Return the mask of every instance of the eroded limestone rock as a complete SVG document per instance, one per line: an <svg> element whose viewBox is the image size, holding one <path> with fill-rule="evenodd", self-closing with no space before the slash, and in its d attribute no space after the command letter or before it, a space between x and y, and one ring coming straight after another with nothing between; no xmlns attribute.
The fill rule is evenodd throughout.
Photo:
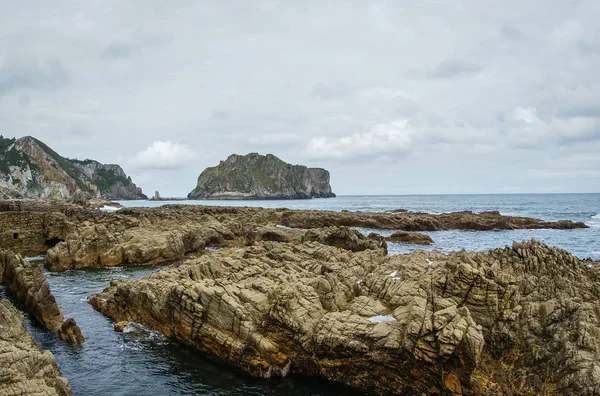
<svg viewBox="0 0 600 396"><path fill-rule="evenodd" d="M434 243L432 238L428 235L416 232L397 231L390 236L386 238L387 241L414 244L428 245Z"/></svg>
<svg viewBox="0 0 600 396"><path fill-rule="evenodd" d="M534 394L546 391L590 395L600 393L599 358L600 321L596 303L600 298L599 274L563 250L532 241L484 253L459 252L446 255L436 252L417 251L410 254L386 257L380 249L354 252L313 242L299 244L260 242L253 246L237 249L225 249L135 281L120 281L90 299L95 308L116 321L134 321L161 332L214 357L218 357L252 374L263 377L284 376L291 372L315 375L381 394L504 394L511 392Z"/></svg>
<svg viewBox="0 0 600 396"><path fill-rule="evenodd" d="M34 395L47 396L55 395L62 396L72 395L67 380L61 377L54 358L51 352L41 350L24 327L22 314L6 300L0 300L0 394L7 396Z"/></svg>
<svg viewBox="0 0 600 396"><path fill-rule="evenodd" d="M77 345L85 341L74 319L69 319L65 322L60 308L51 292L48 282L43 273L41 265L34 267L20 256L6 250L0 250L0 283L18 300L25 305L26 309L33 315L36 321L49 330L57 332L60 338L67 342Z"/></svg>

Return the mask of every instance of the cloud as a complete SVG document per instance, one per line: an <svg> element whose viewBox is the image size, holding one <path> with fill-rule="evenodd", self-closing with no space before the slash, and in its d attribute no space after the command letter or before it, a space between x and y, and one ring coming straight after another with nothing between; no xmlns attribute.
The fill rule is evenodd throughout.
<svg viewBox="0 0 600 396"><path fill-rule="evenodd" d="M407 72L407 78L421 78L444 79L451 79L473 75L483 70L483 67L473 62L460 59L447 59L431 69L412 69Z"/></svg>
<svg viewBox="0 0 600 396"><path fill-rule="evenodd" d="M168 141L156 141L144 151L138 153L130 162L135 167L148 169L177 169L181 167L187 162L197 157L197 154L185 144L175 143Z"/></svg>
<svg viewBox="0 0 600 396"><path fill-rule="evenodd" d="M540 118L535 107L518 107L513 110L509 124L509 140L513 146L525 148L536 148L542 146L561 144L568 145L585 142L596 141L600 141L600 118L596 117L591 117L579 116L567 118L559 118L552 116L546 120Z"/></svg>
<svg viewBox="0 0 600 396"><path fill-rule="evenodd" d="M60 60L53 58L48 58L41 61L33 57L29 58L13 58L5 59L0 65L0 96L7 93L21 89L33 89L50 90L60 88L68 84L70 79L68 74Z"/></svg>
<svg viewBox="0 0 600 396"><path fill-rule="evenodd" d="M406 155L410 148L411 141L415 132L409 124L409 120L399 120L384 124L378 124L369 131L341 137L336 139L331 139L327 137L316 137L311 139L305 149L305 151L309 157L321 159L335 159L353 161L376 157L388 159Z"/></svg>
<svg viewBox="0 0 600 396"><path fill-rule="evenodd" d="M135 49L129 44L115 41L110 43L103 51L103 56L114 59L126 58L132 55Z"/></svg>

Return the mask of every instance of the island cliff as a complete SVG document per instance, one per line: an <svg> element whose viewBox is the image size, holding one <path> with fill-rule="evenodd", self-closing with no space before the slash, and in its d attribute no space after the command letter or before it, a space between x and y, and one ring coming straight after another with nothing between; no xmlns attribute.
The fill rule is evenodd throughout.
<svg viewBox="0 0 600 396"><path fill-rule="evenodd" d="M105 164L89 159L83 161L63 157L42 142L32 137L28 136L18 139L8 139L0 137L0 197L7 198L71 198L75 192L82 191L94 197L100 197L106 199L148 199L142 192L124 172L119 165Z"/></svg>
<svg viewBox="0 0 600 396"><path fill-rule="evenodd" d="M188 194L188 199L302 199L335 197L330 185L330 176L327 170L319 168L309 168L305 166L288 164L272 154L262 155L254 152L243 156L233 154L217 166L206 168L199 176L196 188Z"/></svg>

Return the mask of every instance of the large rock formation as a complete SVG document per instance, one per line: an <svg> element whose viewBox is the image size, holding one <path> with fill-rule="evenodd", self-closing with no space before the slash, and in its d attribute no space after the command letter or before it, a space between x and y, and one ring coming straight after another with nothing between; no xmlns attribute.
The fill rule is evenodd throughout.
<svg viewBox="0 0 600 396"><path fill-rule="evenodd" d="M84 191L95 197L101 197L107 199L147 199L140 188L136 186L119 165L103 164L93 160L82 161L63 157L39 140L29 136L18 139L10 139L0 138L0 193L8 198L22 197L27 198L69 198L77 191Z"/></svg>
<svg viewBox="0 0 600 396"><path fill-rule="evenodd" d="M34 395L47 396L55 395L60 396L72 395L70 388L66 379L61 377L54 358L51 352L41 350L24 327L22 314L6 300L0 300L0 394L7 396Z"/></svg>
<svg viewBox="0 0 600 396"><path fill-rule="evenodd" d="M31 256L45 255L47 250L66 238L71 233L77 229L78 224L86 219L101 215L96 211L84 208L78 205L71 204L63 200L59 201L41 200L12 200L10 201L0 201L0 247L21 254L26 257Z"/></svg>
<svg viewBox="0 0 600 396"><path fill-rule="evenodd" d="M284 376L291 372L315 375L380 394L549 394L556 393L594 395L600 393L600 311L596 308L600 295L600 273L563 250L532 241L484 253L459 252L446 255L436 252L417 251L407 255L386 257L381 249L353 252L312 242L298 244L263 242L242 249L225 249L135 281L120 281L90 299L94 307L114 320L137 322L260 377Z"/></svg>
<svg viewBox="0 0 600 396"><path fill-rule="evenodd" d="M244 156L232 155L215 167L210 167L204 170L199 176L196 188L188 194L188 198L193 199L299 199L336 197L331 189L329 172L320 168L308 168L304 166L288 164L271 154L263 155L251 153Z"/></svg>
<svg viewBox="0 0 600 396"><path fill-rule="evenodd" d="M42 266L32 267L30 263L22 259L22 257L6 250L0 250L0 284L18 300L19 300L41 325L50 330L59 333L60 338L73 344L79 344L85 341L74 319L70 319L65 322L60 308L50 290L49 284L42 271Z"/></svg>
<svg viewBox="0 0 600 396"><path fill-rule="evenodd" d="M537 229L560 229L589 228L584 222L573 222L568 220L554 221L544 221L532 218L509 216L505 216L496 211L476 213L469 211L435 214L412 212L385 213L381 212L350 212L346 211L338 212L332 211L290 210L283 213L279 224L295 228L319 228L331 226L341 226L412 231L435 231L455 229L460 230L475 230L479 231L492 230Z"/></svg>
<svg viewBox="0 0 600 396"><path fill-rule="evenodd" d="M380 213L305 211L243 207L224 207L173 205L156 208L122 209L114 213L106 213L63 202L26 201L0 201L0 246L27 256L47 254L47 265L53 270L64 270L74 268L100 267L125 264L134 265L153 264L181 259L188 253L195 254L203 251L206 246L241 246L261 240L288 241L300 240L304 233L302 229L326 228L332 225L387 229L402 229L425 228L429 230L462 229L568 228L587 227L582 223L574 223L569 221L547 222L535 219L502 216L496 213L480 213L463 212L438 215L419 213ZM275 225L286 225L296 229L290 230ZM381 238L377 238L379 247L384 247ZM319 238L321 243L328 238Z"/></svg>

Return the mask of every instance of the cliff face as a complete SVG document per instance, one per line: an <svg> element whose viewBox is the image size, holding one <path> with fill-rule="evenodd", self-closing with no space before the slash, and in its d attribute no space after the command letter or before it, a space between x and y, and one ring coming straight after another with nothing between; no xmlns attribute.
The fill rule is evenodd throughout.
<svg viewBox="0 0 600 396"><path fill-rule="evenodd" d="M330 185L330 176L327 170L319 168L309 168L305 166L288 164L271 154L263 155L251 153L244 156L232 155L215 167L210 167L204 170L199 176L196 188L188 194L188 198L193 199L302 199L335 197Z"/></svg>
<svg viewBox="0 0 600 396"><path fill-rule="evenodd" d="M83 191L95 197L101 197L105 199L147 199L141 189L137 187L118 165L105 165L92 160L81 161L67 158L61 156L42 142L32 137L25 137L18 139L8 139L0 138L0 195L9 198L17 197L32 198L69 198L77 191Z"/></svg>

